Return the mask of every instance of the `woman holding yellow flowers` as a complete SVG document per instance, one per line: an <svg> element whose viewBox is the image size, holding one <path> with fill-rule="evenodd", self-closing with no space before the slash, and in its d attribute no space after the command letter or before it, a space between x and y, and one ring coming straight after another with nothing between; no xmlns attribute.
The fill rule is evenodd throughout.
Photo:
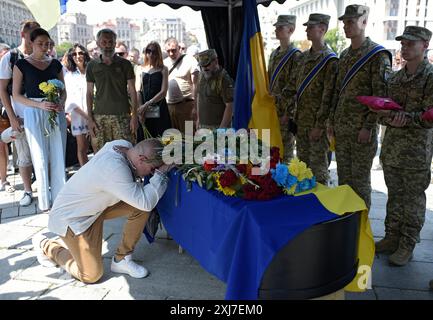
<svg viewBox="0 0 433 320"><path fill-rule="evenodd" d="M13 71L13 99L26 106L24 113L25 115L24 126L30 149L32 160L37 181L39 208L44 211L48 210L65 182L66 117L64 112L65 94L62 66L58 60L53 59L47 55L51 40L47 31L41 28L36 28L30 35L33 51L27 58L19 60L16 64Z"/></svg>

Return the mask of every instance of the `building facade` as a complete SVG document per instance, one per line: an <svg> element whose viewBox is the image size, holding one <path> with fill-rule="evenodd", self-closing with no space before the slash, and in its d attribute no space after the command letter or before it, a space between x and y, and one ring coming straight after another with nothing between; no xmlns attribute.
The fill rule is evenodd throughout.
<svg viewBox="0 0 433 320"><path fill-rule="evenodd" d="M176 38L179 42L188 42L188 37L186 33L186 29L185 24L180 18L167 18L165 19L153 19L149 21L149 31L145 34L143 39L143 43L148 43L151 41L155 41L159 43L164 48L163 46L167 38L172 37ZM189 46L189 43L185 44Z"/></svg>
<svg viewBox="0 0 433 320"><path fill-rule="evenodd" d="M69 42L74 44L78 43L84 46L90 41L93 40L93 29L91 25L87 24L87 15L80 13L68 13L63 15L57 25L58 44L59 43Z"/></svg>
<svg viewBox="0 0 433 320"><path fill-rule="evenodd" d="M354 4L360 4L368 6L370 10L369 18L366 33L372 40L381 44L394 52L400 48L400 43L394 40L396 36L403 33L404 28L408 25L416 25L425 27L433 31L433 0L300 0L296 2L289 3L288 9L288 13L297 16L297 25L295 33L293 37L294 40L302 40L306 38L305 27L301 24L308 20L309 13L325 13L331 16L329 27L330 29L338 27L341 34L344 34L342 22L338 21L338 17L344 14L344 9L347 5Z"/></svg>
<svg viewBox="0 0 433 320"><path fill-rule="evenodd" d="M32 15L28 9L21 0L0 0L0 42L4 42L13 47L19 46L21 44L20 25L21 22L28 19L33 19Z"/></svg>
<svg viewBox="0 0 433 320"><path fill-rule="evenodd" d="M132 19L121 17L113 20L109 20L96 25L93 28L93 36L95 40L97 34L99 30L106 28L113 30L117 35L117 41L120 41L126 44L129 50L134 47L139 49L141 44L140 42L141 32L142 26L132 23Z"/></svg>

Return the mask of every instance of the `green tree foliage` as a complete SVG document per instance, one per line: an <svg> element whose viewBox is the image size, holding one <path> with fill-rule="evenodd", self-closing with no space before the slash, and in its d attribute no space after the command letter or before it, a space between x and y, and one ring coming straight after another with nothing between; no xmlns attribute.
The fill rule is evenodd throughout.
<svg viewBox="0 0 433 320"><path fill-rule="evenodd" d="M338 28L329 29L325 36L325 40L334 51L339 55L341 52L346 46L346 39L342 33L340 32Z"/></svg>
<svg viewBox="0 0 433 320"><path fill-rule="evenodd" d="M69 42L64 42L60 44L55 46L58 58L61 59L65 53L66 52L71 48L72 48L73 44Z"/></svg>

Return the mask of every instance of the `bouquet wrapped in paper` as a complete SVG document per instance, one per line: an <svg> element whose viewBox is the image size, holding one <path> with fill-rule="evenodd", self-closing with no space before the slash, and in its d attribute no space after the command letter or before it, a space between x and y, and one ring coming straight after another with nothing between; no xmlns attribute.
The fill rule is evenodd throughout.
<svg viewBox="0 0 433 320"><path fill-rule="evenodd" d="M423 111L422 117L421 115L422 120L427 121L433 121L433 107L428 110L424 112Z"/></svg>
<svg viewBox="0 0 433 320"><path fill-rule="evenodd" d="M386 97L366 96L356 96L357 100L362 104L367 106L375 110L386 110L403 111L403 109L401 106L391 99Z"/></svg>

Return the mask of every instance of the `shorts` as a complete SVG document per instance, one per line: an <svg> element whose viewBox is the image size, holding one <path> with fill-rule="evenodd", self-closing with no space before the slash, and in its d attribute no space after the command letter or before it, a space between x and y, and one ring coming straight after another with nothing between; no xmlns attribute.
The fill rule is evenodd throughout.
<svg viewBox="0 0 433 320"><path fill-rule="evenodd" d="M32 162L30 150L28 142L25 134L13 141L16 149L17 155L17 159L16 163L18 167L27 167L32 166Z"/></svg>

